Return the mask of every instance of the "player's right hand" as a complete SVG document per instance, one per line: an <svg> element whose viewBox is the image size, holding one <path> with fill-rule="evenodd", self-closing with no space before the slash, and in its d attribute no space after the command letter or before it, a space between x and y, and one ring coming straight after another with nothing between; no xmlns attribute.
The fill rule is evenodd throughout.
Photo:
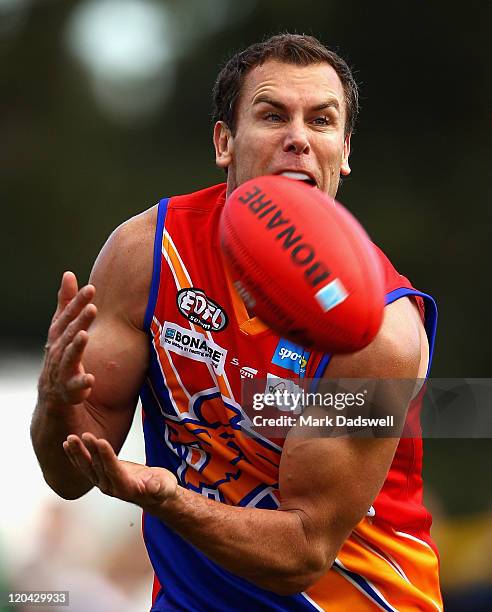
<svg viewBox="0 0 492 612"><path fill-rule="evenodd" d="M86 372L82 364L82 357L89 338L87 331L97 315L97 307L92 303L95 293L94 285L88 285L79 290L76 276L71 272L64 272L58 294L58 304L49 329L47 341L45 348L45 359L38 386L40 398L47 402L49 406L58 407L65 405L76 405L87 399L90 394L95 381L94 375Z"/></svg>

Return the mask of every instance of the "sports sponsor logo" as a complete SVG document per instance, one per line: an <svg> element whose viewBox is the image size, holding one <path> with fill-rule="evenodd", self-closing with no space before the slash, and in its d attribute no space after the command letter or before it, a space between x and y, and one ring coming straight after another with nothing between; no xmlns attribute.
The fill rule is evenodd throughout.
<svg viewBox="0 0 492 612"><path fill-rule="evenodd" d="M258 370L247 366L244 366L240 368L240 374L241 378L253 378L258 372Z"/></svg>
<svg viewBox="0 0 492 612"><path fill-rule="evenodd" d="M198 288L186 288L180 290L177 295L177 305L180 313L190 321L201 326L204 330L217 332L222 330L228 325L228 318L226 313L222 307L212 299L206 295L204 291Z"/></svg>
<svg viewBox="0 0 492 612"><path fill-rule="evenodd" d="M304 350L302 347L284 339L280 339L272 359L272 363L289 370L293 371L301 377L305 375L307 364L310 354L310 352Z"/></svg>
<svg viewBox="0 0 492 612"><path fill-rule="evenodd" d="M248 378L252 379L258 372L258 370L254 368L247 366L240 366L238 358L234 357L235 358L232 358L230 363L235 366L240 367L240 377L243 378Z"/></svg>
<svg viewBox="0 0 492 612"><path fill-rule="evenodd" d="M303 241L303 236L298 230L295 224L291 222L289 218L285 217L281 208L258 186L252 186L251 190L240 195L238 199L242 204L246 205L251 213L264 224L267 230L276 232L275 241L281 241L282 249L290 252L290 257L295 265L305 267L304 276L309 284L314 287L329 277L331 273L326 264L317 258L315 246Z"/></svg>
<svg viewBox="0 0 492 612"><path fill-rule="evenodd" d="M222 376L224 369L227 350L221 347L213 341L208 339L202 334L193 330L187 329L173 323L165 322L160 339L160 343L163 348L180 355L199 361L211 364L217 374Z"/></svg>

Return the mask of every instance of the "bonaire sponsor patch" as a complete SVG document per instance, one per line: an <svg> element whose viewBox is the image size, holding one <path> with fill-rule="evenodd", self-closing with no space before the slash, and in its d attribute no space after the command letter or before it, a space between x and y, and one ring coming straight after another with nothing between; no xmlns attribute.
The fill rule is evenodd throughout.
<svg viewBox="0 0 492 612"><path fill-rule="evenodd" d="M224 369L227 351L211 340L207 338L202 334L193 330L184 328L174 323L165 322L160 338L160 343L163 348L180 355L199 361L211 364L216 374L221 375L224 373Z"/></svg>

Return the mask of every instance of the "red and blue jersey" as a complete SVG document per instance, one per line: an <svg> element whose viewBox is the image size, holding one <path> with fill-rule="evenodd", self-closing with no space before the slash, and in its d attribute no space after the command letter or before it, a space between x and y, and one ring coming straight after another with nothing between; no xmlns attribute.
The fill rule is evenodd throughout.
<svg viewBox="0 0 492 612"><path fill-rule="evenodd" d="M220 250L218 232L220 213L225 202L225 184L187 195L166 198L159 203L154 251L154 269L145 325L150 337L150 365L141 393L147 465L167 468L175 474L181 486L224 504L275 510L279 507L278 474L283 441L247 431L249 418L241 406L241 383L244 378L264 378L272 388L288 379L323 377L331 356L302 348L280 337L250 315L231 284ZM177 610L197 611L346 610L441 610L437 553L429 533L431 518L422 503L422 442L417 435L400 440L389 474L371 509L344 543L332 568L305 592L290 596L281 596L258 587L221 567L151 514L143 516L144 537L155 575L152 611ZM378 250L386 275L387 304L405 296L415 296L424 320L432 356L436 322L436 308L432 298L414 289L406 278L398 274L382 252ZM418 426L419 400L409 408L408 421Z"/></svg>

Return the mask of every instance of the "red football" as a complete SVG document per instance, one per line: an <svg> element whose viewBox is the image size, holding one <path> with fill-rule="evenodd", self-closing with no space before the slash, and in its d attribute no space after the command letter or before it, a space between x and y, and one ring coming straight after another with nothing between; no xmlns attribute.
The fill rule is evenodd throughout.
<svg viewBox="0 0 492 612"><path fill-rule="evenodd" d="M375 337L381 325L384 305L384 283L383 272L371 241L358 221L341 205L319 190L299 181L279 176L262 176L246 182L236 189L227 200L221 218L220 234L222 247L231 270L233 283L248 308L278 334L299 344L332 353L354 352L363 348Z"/></svg>

